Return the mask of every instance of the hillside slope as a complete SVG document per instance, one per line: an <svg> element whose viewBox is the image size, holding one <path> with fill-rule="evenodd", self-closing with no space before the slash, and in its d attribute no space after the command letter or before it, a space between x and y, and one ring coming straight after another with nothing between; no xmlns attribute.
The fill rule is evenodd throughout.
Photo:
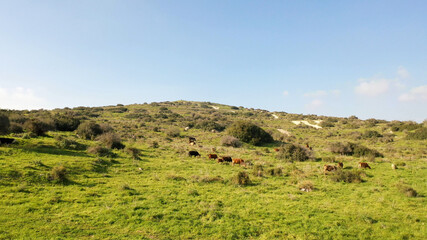
<svg viewBox="0 0 427 240"><path fill-rule="evenodd" d="M427 235L427 203L425 197L427 193L427 140L413 138L414 133L420 136L426 125L409 122L391 122L373 119L363 121L355 117L345 118L291 114L202 102L177 101L171 102L100 107L30 111L1 111L9 120L9 133L0 137L16 139L14 144L0 144L0 239L48 239L52 238L111 239L323 239L424 239ZM227 127L238 121L249 121L267 131L276 141L259 146L243 143L237 149L223 144L228 137ZM82 138L81 130L65 131L62 122L67 126L73 125L73 119L80 123L95 121L104 133L104 137ZM243 159L246 165L235 165L209 160L207 154ZM108 149L112 135L126 147L122 149ZM345 168L325 173L324 165L335 165L341 161ZM30 121L37 122L46 133L38 136L31 132L35 125ZM367 162L372 169L358 169L358 162ZM198 151L202 157L188 157L188 151ZM188 137L194 137L197 143L190 146ZM309 124L295 125L292 121L305 121ZM307 160L301 161L301 155L307 154ZM322 126L317 129L308 125Z"/></svg>

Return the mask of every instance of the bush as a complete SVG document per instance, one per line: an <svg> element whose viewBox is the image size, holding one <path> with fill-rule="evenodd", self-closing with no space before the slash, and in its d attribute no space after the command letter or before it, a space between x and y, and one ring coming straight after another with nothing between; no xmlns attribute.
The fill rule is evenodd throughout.
<svg viewBox="0 0 427 240"><path fill-rule="evenodd" d="M238 121L231 125L227 130L228 134L237 138L244 142L249 143L255 145L260 145L265 143L269 143L273 142L273 139L271 135L261 128L256 125L249 122L243 121Z"/></svg>
<svg viewBox="0 0 427 240"><path fill-rule="evenodd" d="M140 152L140 150L136 148L130 147L128 147L125 149L127 153L131 155L133 159L137 160L141 159L139 158Z"/></svg>
<svg viewBox="0 0 427 240"><path fill-rule="evenodd" d="M100 157L115 157L115 155L110 149L100 146L96 145L98 146L93 146L88 149L87 151L88 153L96 155Z"/></svg>
<svg viewBox="0 0 427 240"><path fill-rule="evenodd" d="M9 132L14 133L21 133L23 132L23 128L21 124L15 123L11 123L9 128Z"/></svg>
<svg viewBox="0 0 427 240"><path fill-rule="evenodd" d="M50 127L48 124L37 119L31 119L29 120L28 120L24 123L23 128L26 132L29 132L35 134L36 136L40 136L44 135L46 131L48 131Z"/></svg>
<svg viewBox="0 0 427 240"><path fill-rule="evenodd" d="M0 134L5 134L9 132L10 123L9 118L9 117L3 114L0 114Z"/></svg>
<svg viewBox="0 0 427 240"><path fill-rule="evenodd" d="M224 126L214 121L210 120L204 120L195 124L194 128L206 130L205 131L217 130L215 131L222 131L226 128Z"/></svg>
<svg viewBox="0 0 427 240"><path fill-rule="evenodd" d="M406 185L400 184L398 184L397 187L399 191L408 197L416 197L418 194L413 188Z"/></svg>
<svg viewBox="0 0 427 240"><path fill-rule="evenodd" d="M335 143L331 143L329 147L329 150L334 153L337 153L345 155L352 155L356 157L362 157L366 156L367 157L371 156L376 157L383 157L383 155L377 151L373 149L370 149L362 145L357 144L353 143L345 143L337 142Z"/></svg>
<svg viewBox="0 0 427 240"><path fill-rule="evenodd" d="M67 115L59 115L54 118L54 120L55 128L59 131L73 131L77 129L80 123L80 120L77 118Z"/></svg>
<svg viewBox="0 0 427 240"><path fill-rule="evenodd" d="M303 181L298 184L298 188L299 190L309 192L314 190L314 185L311 181L305 180L307 181Z"/></svg>
<svg viewBox="0 0 427 240"><path fill-rule="evenodd" d="M60 182L65 182L67 180L66 175L67 175L67 171L65 167L61 165L62 166L57 166L52 169L50 175L50 180L52 180Z"/></svg>
<svg viewBox="0 0 427 240"><path fill-rule="evenodd" d="M180 129L179 129L175 127L171 128L170 128L165 131L165 132L167 136L172 138L177 137L181 136L180 135Z"/></svg>
<svg viewBox="0 0 427 240"><path fill-rule="evenodd" d="M384 137L381 134L376 131L370 130L367 131L362 134L362 138L366 139L371 138L375 138Z"/></svg>
<svg viewBox="0 0 427 240"><path fill-rule="evenodd" d="M95 137L103 133L103 130L102 130L100 125L92 121L86 121L88 122L84 122L78 126L77 131L78 136L84 139L91 140L95 139Z"/></svg>
<svg viewBox="0 0 427 240"><path fill-rule="evenodd" d="M59 137L56 139L56 143L55 143L58 148L76 150L83 150L87 147L83 144L79 143L78 142L74 140L61 137Z"/></svg>
<svg viewBox="0 0 427 240"><path fill-rule="evenodd" d="M425 127L423 127L419 129L412 133L408 133L407 137L405 138L412 140L426 140L427 138L427 128Z"/></svg>
<svg viewBox="0 0 427 240"><path fill-rule="evenodd" d="M249 178L249 175L244 171L240 171L236 176L232 178L232 180L233 184L243 186L243 185L247 185L251 184L251 182Z"/></svg>
<svg viewBox="0 0 427 240"><path fill-rule="evenodd" d="M293 161L305 161L311 158L310 151L305 148L295 144L289 143L279 148L279 150L276 156L279 159L283 159Z"/></svg>
<svg viewBox="0 0 427 240"><path fill-rule="evenodd" d="M262 177L263 175L263 167L262 165L258 165L258 164L254 166L253 169L253 175L258 177Z"/></svg>
<svg viewBox="0 0 427 240"><path fill-rule="evenodd" d="M116 134L112 132L108 132L103 134L97 139L104 145L104 146L110 149L122 149L126 146L125 145L121 143L121 141L120 137Z"/></svg>
<svg viewBox="0 0 427 240"><path fill-rule="evenodd" d="M231 147L238 148L242 146L242 143L239 141L240 140L232 136L224 136L221 140L221 144L222 146L226 146Z"/></svg>
<svg viewBox="0 0 427 240"><path fill-rule="evenodd" d="M283 169L279 167L275 167L277 168L272 168L267 170L267 173L272 176L281 176L283 173Z"/></svg>
<svg viewBox="0 0 427 240"><path fill-rule="evenodd" d="M359 170L356 169L351 171L338 169L337 170L333 172L330 176L331 179L336 182L356 183L359 183L363 181L361 177L361 176L363 172Z"/></svg>

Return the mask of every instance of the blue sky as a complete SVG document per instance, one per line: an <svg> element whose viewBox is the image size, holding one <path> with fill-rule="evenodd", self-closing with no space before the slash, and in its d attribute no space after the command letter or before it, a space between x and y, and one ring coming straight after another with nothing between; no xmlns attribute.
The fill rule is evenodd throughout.
<svg viewBox="0 0 427 240"><path fill-rule="evenodd" d="M355 115L363 119L370 118L424 121L427 116L427 1L421 1L182 1L40 1L0 0L0 108L29 109L83 106L94 106L180 100L206 101L285 112L337 116Z"/></svg>

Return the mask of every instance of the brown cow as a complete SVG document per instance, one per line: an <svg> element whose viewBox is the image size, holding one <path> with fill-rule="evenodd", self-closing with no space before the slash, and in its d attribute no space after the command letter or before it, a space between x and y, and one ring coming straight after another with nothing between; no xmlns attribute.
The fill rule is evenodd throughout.
<svg viewBox="0 0 427 240"><path fill-rule="evenodd" d="M278 148L274 148L274 150L275 152L279 152L281 150Z"/></svg>
<svg viewBox="0 0 427 240"><path fill-rule="evenodd" d="M239 165L243 165L244 164L244 160L242 159L236 158L238 159L232 159L233 162L232 165L238 164Z"/></svg>
<svg viewBox="0 0 427 240"><path fill-rule="evenodd" d="M218 158L217 154L208 154L208 158L211 159L217 159Z"/></svg>
<svg viewBox="0 0 427 240"><path fill-rule="evenodd" d="M324 173L328 172L335 171L338 169L337 166L328 165L324 165Z"/></svg>
<svg viewBox="0 0 427 240"><path fill-rule="evenodd" d="M232 158L228 156L223 156L222 158L224 162L232 162Z"/></svg>
<svg viewBox="0 0 427 240"><path fill-rule="evenodd" d="M367 168L371 169L371 168L368 164L368 163L363 162L359 162L359 168Z"/></svg>
<svg viewBox="0 0 427 240"><path fill-rule="evenodd" d="M343 163L342 162L338 162L338 164L337 164L339 168L343 168Z"/></svg>
<svg viewBox="0 0 427 240"><path fill-rule="evenodd" d="M223 163L224 161L224 159L222 158L218 158L217 161L219 163Z"/></svg>

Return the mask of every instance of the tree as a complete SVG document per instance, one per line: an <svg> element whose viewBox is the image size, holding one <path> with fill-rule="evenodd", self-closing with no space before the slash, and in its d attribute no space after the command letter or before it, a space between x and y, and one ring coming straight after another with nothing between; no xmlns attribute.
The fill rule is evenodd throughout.
<svg viewBox="0 0 427 240"><path fill-rule="evenodd" d="M249 143L255 145L261 145L261 144L273 142L273 139L271 135L261 128L254 124L250 122L244 121L240 121L233 123L227 130L228 134L237 138L244 142Z"/></svg>
<svg viewBox="0 0 427 240"><path fill-rule="evenodd" d="M10 122L8 116L4 115L5 114L0 114L0 134L4 134L8 133L10 125Z"/></svg>

